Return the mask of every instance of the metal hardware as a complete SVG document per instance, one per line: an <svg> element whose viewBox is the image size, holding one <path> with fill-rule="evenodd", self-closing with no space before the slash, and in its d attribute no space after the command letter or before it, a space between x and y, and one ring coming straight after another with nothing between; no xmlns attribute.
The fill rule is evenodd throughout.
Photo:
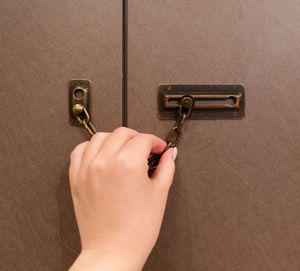
<svg viewBox="0 0 300 271"><path fill-rule="evenodd" d="M73 125L83 125L83 124L79 122L76 116L78 116L83 117L84 111L83 109L79 114L74 114L73 109L74 105L81 105L85 108L86 112L90 112L90 92L91 86L90 88L91 83L89 80L85 79L74 79L76 80L71 80L69 83L69 108L70 124Z"/></svg>
<svg viewBox="0 0 300 271"><path fill-rule="evenodd" d="M167 137L167 145L164 150L161 154L156 154L149 158L148 160L149 170L152 171L156 168L162 155L171 147L175 147L178 143L181 137L183 125L186 119L190 118L193 109L195 104L194 98L190 96L185 96L181 97L180 102L178 107L177 118L175 125L171 129Z"/></svg>
<svg viewBox="0 0 300 271"><path fill-rule="evenodd" d="M194 104L194 99L190 96L185 96L181 98L180 103L178 109L178 116L175 124L169 132L167 139L167 145L162 153L154 155L148 159L149 170L148 174L151 175L157 166L162 155L170 148L176 146L181 137L183 125L186 119L190 117ZM88 132L92 137L97 132L91 121L89 113L83 104L75 103L72 107L72 116L74 117L78 124L83 126Z"/></svg>
<svg viewBox="0 0 300 271"><path fill-rule="evenodd" d="M91 81L84 79L76 80L78 79L69 81L69 109L70 121L71 125L82 125L88 131L90 135L97 133L92 123L89 111L90 95L90 89Z"/></svg>
<svg viewBox="0 0 300 271"><path fill-rule="evenodd" d="M158 164L161 157L168 149L177 145L181 137L183 125L186 119L209 119L234 118L243 117L245 114L244 109L245 105L244 86L240 85L161 85L159 91L159 110L161 119L176 119L175 125L171 128L167 137L167 145L161 154L156 154L148 159L148 163L149 169L148 174L151 176ZM70 83L70 118L71 124L75 120L77 125L83 125L92 137L97 132L91 121L90 115L88 111L89 102L90 80L72 80ZM77 96L76 92L80 92L81 96ZM173 109L178 109L177 111Z"/></svg>
<svg viewBox="0 0 300 271"><path fill-rule="evenodd" d="M191 119L234 119L243 117L245 114L245 102L244 85L160 85L158 96L159 112L159 119L176 119L176 109L178 109L180 101L182 97L188 95L194 99L193 116L192 114Z"/></svg>
<svg viewBox="0 0 300 271"><path fill-rule="evenodd" d="M85 128L89 133L92 137L95 133L96 135L96 130L92 123L90 119L90 116L88 112L84 106L80 104L75 104L72 110L75 117L79 124L84 126Z"/></svg>
<svg viewBox="0 0 300 271"><path fill-rule="evenodd" d="M240 105L241 94L225 95L217 94L219 95L196 94L192 94L191 97L197 101L198 100L203 101L208 100L213 102L214 101L220 102L215 104L211 103L201 104L203 103L195 104L194 109L238 109ZM164 96L164 107L168 109L177 109L179 105L176 102L175 104L170 102L170 100L181 100L179 99L183 96L182 95L174 94L171 95L167 94L165 95ZM223 101L227 102L225 101L227 100L231 101L234 100L233 104L227 103L220 103Z"/></svg>

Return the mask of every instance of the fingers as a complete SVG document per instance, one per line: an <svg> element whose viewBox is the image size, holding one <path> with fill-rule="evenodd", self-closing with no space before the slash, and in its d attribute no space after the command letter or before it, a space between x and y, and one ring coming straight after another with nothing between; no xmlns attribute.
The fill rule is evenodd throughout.
<svg viewBox="0 0 300 271"><path fill-rule="evenodd" d="M92 161L95 158L104 142L108 137L111 134L102 132L101 133L97 133L94 135L92 137L84 151L83 155L82 166L85 167L89 165Z"/></svg>
<svg viewBox="0 0 300 271"><path fill-rule="evenodd" d="M71 181L71 179L73 180L78 174L81 164L82 158L84 151L88 145L90 141L86 141L76 146L72 152L71 153L70 158L70 162L69 175Z"/></svg>
<svg viewBox="0 0 300 271"><path fill-rule="evenodd" d="M153 184L164 189L169 189L172 183L175 171L175 165L174 161L176 157L177 153L177 148L171 148L163 154L155 171L152 176L151 180L152 180Z"/></svg>
<svg viewBox="0 0 300 271"><path fill-rule="evenodd" d="M122 148L130 139L138 135L139 133L135 130L124 127L120 127L116 129L106 138L105 143L101 149L101 155L110 153L111 154L116 152Z"/></svg>
<svg viewBox="0 0 300 271"><path fill-rule="evenodd" d="M127 143L123 148L122 151L126 152L129 156L135 157L139 159L143 159L143 161L147 159L151 153L156 154L163 152L163 151L166 146L166 142L158 137L155 136L150 134L140 134L130 139Z"/></svg>
<svg viewBox="0 0 300 271"><path fill-rule="evenodd" d="M98 133L92 137L92 139L77 146L71 154L70 179L74 178L79 172L79 168L88 168L92 161L108 154L112 154L119 151L124 154L132 161L139 161L145 164L145 170L147 167L147 159L150 154L158 154L163 152L166 146L166 142L163 140L151 134L141 134L134 130L122 127L120 127L111 134L109 133ZM162 155L158 166L151 179L156 183L160 184L164 184L168 187L171 185L175 169L173 155L174 149L172 148Z"/></svg>

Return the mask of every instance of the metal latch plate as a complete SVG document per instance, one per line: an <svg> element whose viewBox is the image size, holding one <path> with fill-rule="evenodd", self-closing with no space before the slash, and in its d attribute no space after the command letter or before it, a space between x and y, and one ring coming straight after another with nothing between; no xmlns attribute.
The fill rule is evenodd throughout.
<svg viewBox="0 0 300 271"><path fill-rule="evenodd" d="M191 114L190 119L233 119L240 118L245 116L245 90L243 85L170 85L163 84L159 86L158 99L159 119L176 119L180 100L182 97L187 95L193 97L195 104Z"/></svg>
<svg viewBox="0 0 300 271"><path fill-rule="evenodd" d="M90 94L91 84L90 80L84 79L73 79L75 80L70 80L69 85L69 114L70 124L78 126L82 125L77 121L73 112L73 106L76 104L80 104L84 106L89 113L90 111Z"/></svg>

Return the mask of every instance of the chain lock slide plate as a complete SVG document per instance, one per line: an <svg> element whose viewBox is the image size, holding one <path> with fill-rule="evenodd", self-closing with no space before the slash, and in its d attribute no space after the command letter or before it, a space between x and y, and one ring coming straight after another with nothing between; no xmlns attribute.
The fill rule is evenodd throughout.
<svg viewBox="0 0 300 271"><path fill-rule="evenodd" d="M75 80L70 80L69 85L69 116L70 124L72 125L79 126L81 125L77 120L73 112L73 107L75 104L79 104L84 106L89 113L90 111L90 96L91 84L90 80L84 79L73 79Z"/></svg>
<svg viewBox="0 0 300 271"><path fill-rule="evenodd" d="M237 119L245 116L245 89L243 85L176 85L162 84L159 86L158 99L159 119L176 119L180 100L184 96L191 96L194 100L194 105L190 119Z"/></svg>

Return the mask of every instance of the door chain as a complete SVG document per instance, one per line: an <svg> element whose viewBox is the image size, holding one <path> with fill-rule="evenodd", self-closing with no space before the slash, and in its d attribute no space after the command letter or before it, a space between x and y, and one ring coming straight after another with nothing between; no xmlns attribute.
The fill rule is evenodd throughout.
<svg viewBox="0 0 300 271"><path fill-rule="evenodd" d="M167 145L161 154L155 154L148 159L149 170L154 170L157 166L161 157L168 149L177 145L181 137L183 125L186 119L190 117L194 104L194 99L190 96L183 96L180 101L177 119L175 123L174 127L171 128L167 137ZM97 133L97 132L91 121L90 116L88 112L84 106L80 104L75 104L73 107L73 113L78 122L86 129L91 136Z"/></svg>
<svg viewBox="0 0 300 271"><path fill-rule="evenodd" d="M190 96L183 96L180 101L177 117L174 127L171 128L167 137L167 145L161 154L155 154L151 157L148 160L149 170L154 170L157 166L161 157L168 149L172 147L176 147L181 137L183 125L185 120L190 117L194 104L194 99Z"/></svg>
<svg viewBox="0 0 300 271"><path fill-rule="evenodd" d="M97 132L91 121L90 116L88 112L85 107L81 104L75 104L73 107L73 113L78 122L88 131L91 136L92 136L97 133Z"/></svg>

